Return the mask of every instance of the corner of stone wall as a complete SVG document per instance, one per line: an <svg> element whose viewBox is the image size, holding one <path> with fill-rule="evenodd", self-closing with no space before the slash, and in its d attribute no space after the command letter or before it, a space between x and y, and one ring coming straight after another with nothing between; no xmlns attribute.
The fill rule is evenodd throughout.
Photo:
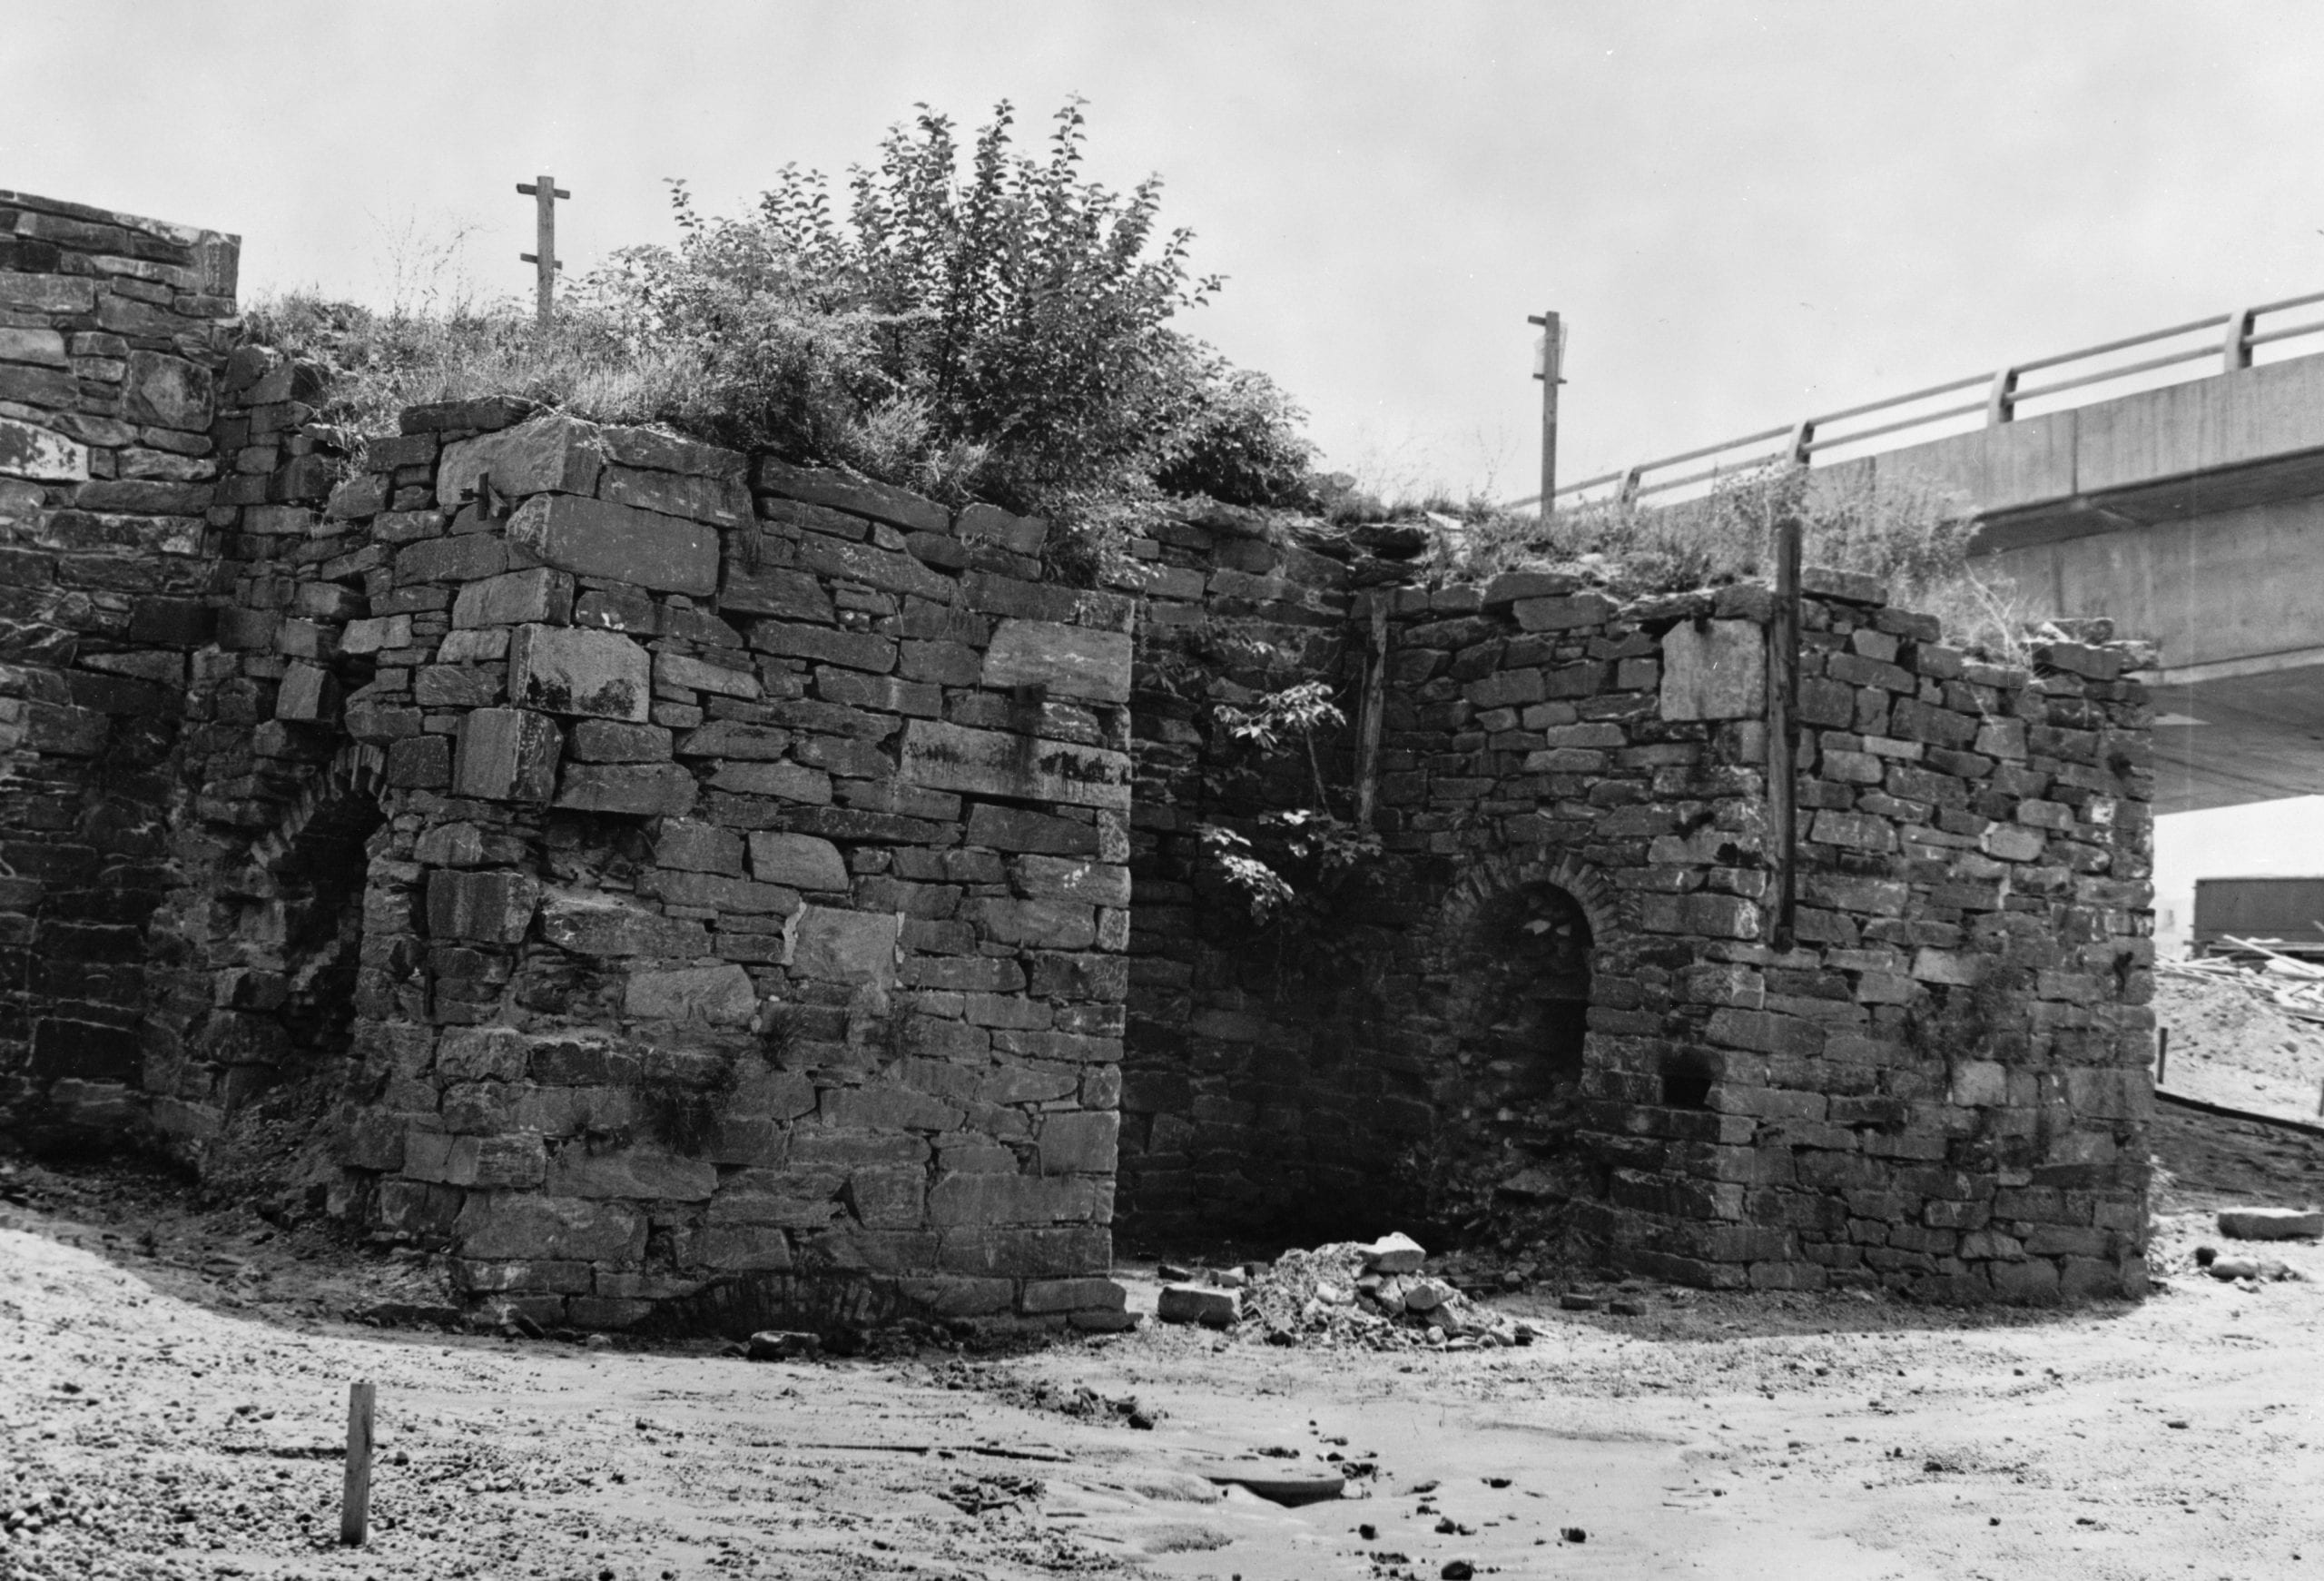
<svg viewBox="0 0 2324 1581"><path fill-rule="evenodd" d="M189 657L207 637L210 509L220 474L210 432L231 329L237 238L22 193L0 192L0 1115L25 1139L106 1142L143 1122L141 1022L148 990L144 925L170 884L168 826L176 793L171 765L182 719Z"/></svg>

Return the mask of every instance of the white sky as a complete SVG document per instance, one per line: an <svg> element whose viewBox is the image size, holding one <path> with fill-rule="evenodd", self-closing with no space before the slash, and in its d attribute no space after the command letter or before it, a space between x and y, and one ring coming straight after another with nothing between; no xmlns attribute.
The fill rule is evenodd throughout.
<svg viewBox="0 0 2324 1581"><path fill-rule="evenodd" d="M531 210L512 185L546 168L574 192L560 249L577 269L625 242L670 237L660 177L685 175L713 211L740 207L788 160L839 173L923 99L972 126L1004 95L1035 133L1068 92L1090 100L1094 169L1119 186L1160 171L1167 218L1197 230L1196 263L1232 279L1192 328L1300 396L1332 460L1386 484L1435 482L1531 493L1536 412L1526 314L1554 306L1572 327L1561 470L1568 478L1919 384L2324 284L2318 104L2324 7L2297 5L1988 4L1210 4L520 3L270 4L12 0L1 38L0 184L242 232L248 289L303 285L377 301L391 291L398 234L439 239L472 224L465 263L489 292L525 291ZM424 272L425 245L403 245L406 272Z"/></svg>
<svg viewBox="0 0 2324 1581"><path fill-rule="evenodd" d="M709 211L740 208L788 161L840 173L922 100L972 128L1005 96L1035 137L1068 93L1090 101L1092 171L1118 187L1162 173L1166 221L1196 229L1196 265L1232 278L1189 327L1298 395L1330 459L1377 485L1531 491L1537 410L1525 315L1555 307L1571 325L1561 473L1569 479L1922 384L2324 285L2323 5L2083 0L1962 4L1308 3L648 3L645 0L397 0L397 4L10 0L0 35L0 185L241 232L246 294L296 285L383 302L404 282L527 291L533 206L512 185L547 169L576 195L560 218L560 251L576 272L625 242L671 239L662 177L686 176ZM2203 872L2314 870L2315 805L2168 821L2166 891ZM431 275L430 255L465 231L450 270Z"/></svg>

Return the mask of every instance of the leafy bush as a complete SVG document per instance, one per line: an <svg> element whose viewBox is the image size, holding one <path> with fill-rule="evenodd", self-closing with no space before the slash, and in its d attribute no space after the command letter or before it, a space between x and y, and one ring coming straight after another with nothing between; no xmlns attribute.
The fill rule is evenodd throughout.
<svg viewBox="0 0 2324 1581"><path fill-rule="evenodd" d="M1016 153L1005 100L964 152L950 119L925 108L884 138L877 165L851 172L845 213L835 212L824 177L787 165L751 212L704 217L682 182L672 186L678 243L624 248L570 290L545 335L516 307L379 313L301 296L255 309L249 335L334 368L333 417L378 432L409 401L517 393L603 420L656 422L734 448L766 448L796 460L833 464L957 501L972 497L1065 519L1064 558L1098 565L1120 501L1199 490L1241 504L1298 499L1312 450L1297 431L1304 414L1277 387L1169 327L1174 315L1206 300L1220 281L1190 272L1188 231L1161 229L1157 176L1121 194L1085 177L1085 117L1077 101L1058 111L1043 157Z"/></svg>

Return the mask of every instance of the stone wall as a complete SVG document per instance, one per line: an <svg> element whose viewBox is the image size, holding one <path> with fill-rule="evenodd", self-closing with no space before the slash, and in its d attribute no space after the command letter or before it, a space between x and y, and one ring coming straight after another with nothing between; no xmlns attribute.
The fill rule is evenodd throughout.
<svg viewBox="0 0 2324 1581"><path fill-rule="evenodd" d="M1335 677L1359 732L1365 665L1382 666L1376 864L1337 896L1336 948L1285 974L1237 928L1191 829L1314 799L1298 779L1232 783L1214 712L1241 684L1215 664L1205 698L1167 664L1170 622L1150 630L1143 666L1139 884L1122 1162L1124 1231L1142 1240L1239 1232L1367 1233L1388 1212L1433 1211L1475 1236L1568 1225L1589 1255L1694 1284L1799 1287L1875 1281L1954 1299L2142 1291L2150 968L2147 710L2125 648L2052 645L2029 674L1974 662L1863 580L1818 573L1802 611L1796 939L1778 948L1765 773L1769 591L1754 587L1620 602L1571 577L1529 574L1347 595L1396 573L1360 556L1291 589L1313 552L1236 538L1237 575L1275 575L1257 608L1221 602L1222 537L1160 543L1182 630L1310 619L1309 672ZM1385 654L1364 657L1367 604L1388 600ZM1337 775L1352 760L1338 739L1324 744Z"/></svg>
<svg viewBox="0 0 2324 1581"><path fill-rule="evenodd" d="M188 656L208 639L214 541L212 424L216 380L230 338L239 242L231 236L0 191L0 1111L32 1133L123 1126L133 1114L146 989L143 925L166 888L167 827L176 786L170 767L186 691Z"/></svg>
<svg viewBox="0 0 2324 1581"><path fill-rule="evenodd" d="M304 1148L321 1203L384 1238L445 1250L469 1300L549 1324L854 1322L908 1313L1104 1327L1126 1321L1107 1273L1116 1219L1141 1240L1368 1234L1403 1218L1715 1287L1880 1284L1949 1299L2034 1299L2142 1290L2150 972L2147 712L2133 644L2051 642L2024 671L1976 663L1861 578L1811 574L1792 647L1764 587L1620 599L1575 574L1467 578L1425 529L1301 522L1208 506L1166 513L1110 593L1044 584L1042 522L495 400L419 409L351 455L315 415L319 372L229 339L233 239L0 193L0 1114L34 1137L150 1135L222 1181L269 1150ZM1320 683L1344 719L1269 744L1226 726L1293 682ZM1242 836L1294 874L1300 900L1259 917L1219 860ZM1796 694L1794 840L1769 824L1770 697ZM1321 806L1377 846L1301 850Z"/></svg>
<svg viewBox="0 0 2324 1581"><path fill-rule="evenodd" d="M320 504L250 506L234 623L210 658L244 746L220 737L195 780L222 863L188 863L166 936L188 979L176 1032L153 1062L158 1121L198 1153L248 1097L323 1056L321 985L344 978L352 1012L335 1209L388 1236L447 1250L469 1296L544 1323L614 1327L678 1310L703 1323L914 1312L1100 1324L1119 1321L1120 1291L1106 1280L1127 919L1128 601L1036 582L1042 524L980 507L954 514L912 495L636 430L603 429L485 401L416 410ZM237 845L217 825L265 827Z"/></svg>

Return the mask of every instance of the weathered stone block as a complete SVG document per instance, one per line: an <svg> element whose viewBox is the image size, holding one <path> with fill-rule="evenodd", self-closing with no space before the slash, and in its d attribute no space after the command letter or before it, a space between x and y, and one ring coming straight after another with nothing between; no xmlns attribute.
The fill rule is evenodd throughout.
<svg viewBox="0 0 2324 1581"><path fill-rule="evenodd" d="M913 718L905 725L900 773L906 782L932 788L1127 811L1129 805L1130 766L1127 753Z"/></svg>
<svg viewBox="0 0 2324 1581"><path fill-rule="evenodd" d="M350 655L372 654L384 650L409 647L412 638L412 618L407 613L393 616L372 618L350 621L340 634L340 647L341 653Z"/></svg>
<svg viewBox="0 0 2324 1581"><path fill-rule="evenodd" d="M479 478L489 475L494 492L507 498L551 491L584 495L594 493L603 462L603 447L593 426L551 413L497 432L453 443L443 450L436 478L436 496L448 509L473 497Z"/></svg>
<svg viewBox="0 0 2324 1581"><path fill-rule="evenodd" d="M665 868L740 877L743 872L744 840L742 835L707 824L669 818L654 831L654 854L655 864Z"/></svg>
<svg viewBox="0 0 2324 1581"><path fill-rule="evenodd" d="M560 714L592 716L640 724L649 722L651 701L650 659L646 650L624 636L607 631L528 624L517 627L510 642L510 699L520 706Z"/></svg>
<svg viewBox="0 0 2324 1581"><path fill-rule="evenodd" d="M1659 695L1661 717L1671 720L1756 719L1766 710L1766 637L1761 627L1746 621L1709 620L1678 624L1663 636Z"/></svg>
<svg viewBox="0 0 2324 1581"><path fill-rule="evenodd" d="M534 568L495 576L462 587L452 607L452 623L456 629L533 623L563 626L571 620L574 598L574 579L566 573L547 568Z"/></svg>
<svg viewBox="0 0 2324 1581"><path fill-rule="evenodd" d="M1038 1137L1039 1169L1044 1175L1068 1173L1111 1173L1115 1168L1119 1117L1116 1112L1078 1113L1053 1113L1043 1117Z"/></svg>
<svg viewBox="0 0 2324 1581"><path fill-rule="evenodd" d="M551 886L542 892L539 909L543 937L552 944L580 954L606 956L694 956L709 952L708 935L699 922L668 917L618 894Z"/></svg>
<svg viewBox="0 0 2324 1581"><path fill-rule="evenodd" d="M547 802L554 788L562 740L556 723L545 714L517 708L477 708L460 719L451 784L454 795L536 804Z"/></svg>
<svg viewBox="0 0 2324 1581"><path fill-rule="evenodd" d="M45 482L85 482L89 478L89 447L46 429L12 418L0 417L0 474Z"/></svg>
<svg viewBox="0 0 2324 1581"><path fill-rule="evenodd" d="M647 1220L636 1209L618 1202L561 1198L530 1192L493 1194L471 1194L455 1224L461 1254L480 1259L552 1259L593 1261L635 1260L644 1256Z"/></svg>
<svg viewBox="0 0 2324 1581"><path fill-rule="evenodd" d="M672 756L672 733L666 727L593 718L580 720L574 727L568 747L573 758L580 762L647 763L668 761Z"/></svg>
<svg viewBox="0 0 2324 1581"><path fill-rule="evenodd" d="M738 1224L713 1224L706 1227L697 1243L699 1259L708 1267L736 1271L783 1271L795 1266L788 1235L782 1227ZM819 1228L829 1219L828 1211L811 1227Z"/></svg>
<svg viewBox="0 0 2324 1581"><path fill-rule="evenodd" d="M656 1149L633 1146L614 1151L594 1152L584 1145L567 1144L549 1163L545 1189L550 1195L575 1198L618 1198L700 1201L709 1200L717 1186L717 1168L706 1161L684 1157Z"/></svg>
<svg viewBox="0 0 2324 1581"><path fill-rule="evenodd" d="M338 717L341 697L337 678L330 672L315 665L295 662L288 667L278 690L274 716L277 719L294 722L326 723Z"/></svg>
<svg viewBox="0 0 2324 1581"><path fill-rule="evenodd" d="M1160 1321L1170 1323L1196 1323L1225 1329L1240 1317L1240 1293L1235 1290L1185 1284L1165 1285L1157 1297L1157 1316Z"/></svg>
<svg viewBox="0 0 2324 1581"><path fill-rule="evenodd" d="M1061 899L1124 908L1130 904L1130 880L1128 866L1037 855L1024 855L1009 864L1013 884L1020 894L1031 899Z"/></svg>
<svg viewBox="0 0 2324 1581"><path fill-rule="evenodd" d="M661 591L707 597L718 589L719 555L717 530L700 522L612 502L549 493L528 499L508 519L507 538L558 569Z"/></svg>
<svg viewBox="0 0 2324 1581"><path fill-rule="evenodd" d="M681 655L663 653L655 656L654 673L656 683L754 701L762 696L762 685L754 673Z"/></svg>
<svg viewBox="0 0 2324 1581"><path fill-rule="evenodd" d="M125 414L133 420L183 432L202 432L210 427L213 410L213 379L209 370L181 357L148 351L135 351L128 356L123 381Z"/></svg>
<svg viewBox="0 0 2324 1581"><path fill-rule="evenodd" d="M1119 703L1128 700L1132 641L1128 634L1037 620L1002 619L996 627L983 661L981 682L988 687L1040 687L1052 694Z"/></svg>
<svg viewBox="0 0 2324 1581"><path fill-rule="evenodd" d="M851 883L844 861L832 843L812 835L757 832L749 836L752 870L760 880L803 890L846 892Z"/></svg>
<svg viewBox="0 0 2324 1581"><path fill-rule="evenodd" d="M554 804L560 807L649 816L683 817L694 808L699 787L692 774L679 765L669 763L624 764L566 764Z"/></svg>
<svg viewBox="0 0 2324 1581"><path fill-rule="evenodd" d="M756 993L748 973L739 964L630 973L624 1001L624 1013L637 1019L702 1023L713 1025L743 1025L751 1020L756 1009Z"/></svg>
<svg viewBox="0 0 2324 1581"><path fill-rule="evenodd" d="M891 984L894 980L900 919L893 914L860 912L810 904L800 914L790 965L794 974L810 981Z"/></svg>
<svg viewBox="0 0 2324 1581"><path fill-rule="evenodd" d="M470 872L440 870L428 874L426 906L430 937L507 944L523 939L540 896L539 882L527 874L496 870Z"/></svg>
<svg viewBox="0 0 2324 1581"><path fill-rule="evenodd" d="M1028 1280L1019 1309L1028 1314L1069 1311L1122 1311L1127 1306L1127 1290L1118 1282L1105 1278L1078 1278L1072 1279Z"/></svg>

